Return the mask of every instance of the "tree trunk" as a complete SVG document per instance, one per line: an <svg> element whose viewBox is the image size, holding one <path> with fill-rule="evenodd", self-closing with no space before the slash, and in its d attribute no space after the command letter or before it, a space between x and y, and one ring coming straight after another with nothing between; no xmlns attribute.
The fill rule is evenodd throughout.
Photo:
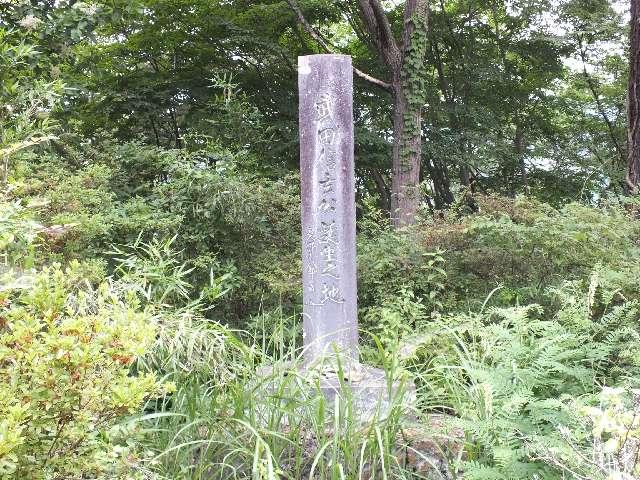
<svg viewBox="0 0 640 480"><path fill-rule="evenodd" d="M402 34L400 61L390 64L393 71L393 80L392 85L394 100L393 122L394 138L392 165L393 174L392 183L391 216L392 222L395 228L415 224L420 198L419 186L420 179L422 128L422 109L425 102L425 80L427 73L425 61L428 47L428 0L406 0L404 14L404 27Z"/></svg>
<svg viewBox="0 0 640 480"><path fill-rule="evenodd" d="M445 163L432 159L427 158L424 164L433 183L433 201L435 209L442 209L452 204L455 199L451 191L448 173Z"/></svg>
<svg viewBox="0 0 640 480"><path fill-rule="evenodd" d="M628 88L628 148L626 184L627 193L634 194L638 194L638 184L640 173L640 129L638 123L639 119L640 99L640 0L631 0L631 22L630 45L630 64Z"/></svg>
<svg viewBox="0 0 640 480"><path fill-rule="evenodd" d="M414 224L419 202L419 193L418 189L420 172L421 148L421 108L416 108L412 112L407 101L405 90L398 78L393 84L394 92L393 131L394 139L392 165L391 217L394 228ZM409 125L407 119L412 119Z"/></svg>
<svg viewBox="0 0 640 480"><path fill-rule="evenodd" d="M371 171L372 177L377 190L380 197L380 205L382 210L388 213L390 210L390 194L388 186L379 170L376 168L372 168Z"/></svg>
<svg viewBox="0 0 640 480"><path fill-rule="evenodd" d="M514 153L516 157L516 162L520 171L522 181L522 185L525 193L528 193L528 174L526 169L525 158L525 154L526 148L523 129L520 123L517 123L515 132L514 141Z"/></svg>
<svg viewBox="0 0 640 480"><path fill-rule="evenodd" d="M470 187L471 181L471 173L467 165L463 163L461 163L459 167L459 180L462 186L466 187Z"/></svg>
<svg viewBox="0 0 640 480"><path fill-rule="evenodd" d="M439 47L437 42L433 37L433 31L429 29L431 51L437 74L440 90L445 100L446 108L448 112L449 122L452 131L458 131L456 118L455 110L453 85L449 89L447 80L444 73L444 68ZM434 192L439 199L436 197L436 208L441 208L449 205L454 202L454 197L451 190L446 165L434 160L431 166L428 161L427 164L434 187ZM429 21L428 26L432 24Z"/></svg>

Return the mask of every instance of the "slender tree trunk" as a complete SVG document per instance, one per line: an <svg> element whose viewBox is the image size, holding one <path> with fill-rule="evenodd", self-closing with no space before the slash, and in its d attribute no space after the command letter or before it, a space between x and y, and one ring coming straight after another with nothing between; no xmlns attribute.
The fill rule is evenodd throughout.
<svg viewBox="0 0 640 480"><path fill-rule="evenodd" d="M398 227L414 224L419 202L419 193L418 189L420 173L421 149L421 108L416 108L412 112L406 99L405 89L399 79L393 82L394 92L393 131L394 141L392 163L391 215L393 226ZM412 118L410 125L405 121Z"/></svg>
<svg viewBox="0 0 640 480"><path fill-rule="evenodd" d="M528 176L526 168L525 159L525 152L526 148L523 129L519 122L517 123L515 132L514 141L514 153L516 157L516 162L521 174L522 183L525 193L528 189Z"/></svg>
<svg viewBox="0 0 640 480"><path fill-rule="evenodd" d="M182 148L182 142L179 125L178 124L176 112L173 106L170 110L170 116L172 124L175 141L175 148L180 149Z"/></svg>
<svg viewBox="0 0 640 480"><path fill-rule="evenodd" d="M603 104L597 83L589 73L586 66L587 64L587 52L581 35L578 36L579 53L582 61L583 71L583 76L595 102L598 113L606 125L612 144L616 151L622 163L624 163L625 157L613 124L609 118L604 105Z"/></svg>
<svg viewBox="0 0 640 480"><path fill-rule="evenodd" d="M157 147L159 147L161 146L158 131L155 125L155 123L153 117L150 117L151 126L155 137L155 142Z"/></svg>
<svg viewBox="0 0 640 480"><path fill-rule="evenodd" d="M631 0L631 22L630 45L630 64L628 88L628 151L627 164L626 187L627 193L634 194L638 194L638 185L640 174L640 127L638 123L640 119L640 20L640 0Z"/></svg>
<svg viewBox="0 0 640 480"><path fill-rule="evenodd" d="M468 167L465 165L460 165L459 170L459 179L462 186L468 187L470 184L470 173Z"/></svg>
<svg viewBox="0 0 640 480"><path fill-rule="evenodd" d="M390 193L386 183L382 175L378 169L372 167L371 171L372 177L377 190L380 197L380 201L382 210L388 213L390 210Z"/></svg>
<svg viewBox="0 0 640 480"><path fill-rule="evenodd" d="M444 68L439 47L437 41L432 37L433 33L430 28L429 33L432 38L430 42L433 60L435 64L440 90L444 98L450 125L455 132L459 130L452 127L457 121L454 121L455 115L454 93L452 85L449 89L447 80L444 73ZM446 164L441 165L434 160L432 165L428 166L434 186L434 190L440 197L441 204L436 198L437 209L445 205L450 205L454 200L454 196L451 190ZM429 21L429 28L431 24Z"/></svg>
<svg viewBox="0 0 640 480"><path fill-rule="evenodd" d="M432 159L426 159L424 164L433 183L433 193L434 207L437 209L441 209L452 204L455 199L451 191L448 173L445 163Z"/></svg>

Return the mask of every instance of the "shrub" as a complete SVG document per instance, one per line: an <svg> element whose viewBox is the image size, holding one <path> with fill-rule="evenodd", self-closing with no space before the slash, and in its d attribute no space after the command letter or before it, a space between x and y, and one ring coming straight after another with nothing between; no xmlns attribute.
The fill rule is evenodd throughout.
<svg viewBox="0 0 640 480"><path fill-rule="evenodd" d="M147 314L139 310L134 297L118 295L113 287L104 283L95 291L78 274L82 268L77 262L65 270L56 265L39 271L25 288L23 282L6 283L0 290L0 477L16 479L45 479L116 478L131 467L135 459L134 453L116 443L112 429L119 418L138 411L147 398L163 393L167 387L159 383L153 374L133 374L132 365L152 344L155 338L153 323Z"/></svg>
<svg viewBox="0 0 640 480"><path fill-rule="evenodd" d="M15 198L38 199L37 215L42 224L65 224L66 230L63 239L49 246L53 259L61 262L100 256L113 245L149 244L154 240L176 237L173 247L181 253L178 259L190 273L184 279L193 285L196 299L201 290L211 288L211 276L228 271L234 271L234 284L225 303L218 306L219 315L231 323L244 322L249 313L261 307L272 308L284 304L289 308L299 303L301 291L299 280L301 269L299 250L299 181L293 174L274 181L249 175L236 168L236 160L217 150L208 153L221 156L214 164L207 164L200 153L158 149L133 142L120 145L107 138L93 144L74 144L78 138L68 135L63 142L54 142L55 151L20 156L21 176L28 179L15 187L11 194Z"/></svg>
<svg viewBox="0 0 640 480"><path fill-rule="evenodd" d="M21 205L20 202L12 202L12 203L0 201L0 265L9 266L30 267L34 263L34 259L36 255L35 242L39 233L42 228L38 223L29 217L30 212Z"/></svg>
<svg viewBox="0 0 640 480"><path fill-rule="evenodd" d="M557 209L529 198L506 199L499 197L478 196L479 213L470 216L438 219L416 227L415 240L423 245L414 247L426 251L443 250L447 277L447 296L442 300L450 310L478 310L494 287L501 287L491 298L490 305L509 306L516 304L539 303L548 308L552 306L553 295L549 295L549 287L560 286L566 281L575 280L587 281L593 267L599 263L609 271L628 270L640 260L640 247L637 240L640 233L640 222L629 217L622 207L613 205L596 208L574 203ZM626 292L636 295L640 292L629 284Z"/></svg>
<svg viewBox="0 0 640 480"><path fill-rule="evenodd" d="M537 444L536 453L538 458L564 472L572 478L594 480L636 480L640 472L640 394L638 390L604 387L598 396L599 404L595 406L578 401L573 402L567 407L572 409L576 424L572 430L560 425L559 430L562 440L556 444Z"/></svg>
<svg viewBox="0 0 640 480"><path fill-rule="evenodd" d="M413 234L398 233L388 229L377 231L375 237L363 236L358 245L358 298L361 323L361 327L380 336L385 344L395 341L405 333L410 333L423 320L436 314L442 308L442 292L445 287L446 273L441 250L430 251L424 247Z"/></svg>

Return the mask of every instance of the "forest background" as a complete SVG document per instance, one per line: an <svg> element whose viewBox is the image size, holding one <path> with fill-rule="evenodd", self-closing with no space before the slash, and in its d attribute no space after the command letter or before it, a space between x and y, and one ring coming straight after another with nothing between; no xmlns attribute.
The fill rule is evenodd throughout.
<svg viewBox="0 0 640 480"><path fill-rule="evenodd" d="M437 478L518 478L638 479L639 423L640 255L637 188L640 159L640 129L636 129L640 51L639 3L601 0L213 1L152 0L95 2L6 0L0 2L0 275L0 478L160 478L426 478L397 454L401 423L386 420L360 429L349 409L330 412L302 390L283 405L255 387L256 366L298 357L300 344L301 276L296 56L317 53L344 53L353 57L359 305L363 358L395 375L413 374L419 391L415 412L420 428L429 431L434 415L463 435L442 443Z"/></svg>

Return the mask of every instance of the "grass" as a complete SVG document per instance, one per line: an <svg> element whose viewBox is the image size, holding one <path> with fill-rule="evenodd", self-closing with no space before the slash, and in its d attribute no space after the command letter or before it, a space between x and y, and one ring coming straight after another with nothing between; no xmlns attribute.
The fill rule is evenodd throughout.
<svg viewBox="0 0 640 480"><path fill-rule="evenodd" d="M638 381L635 362L618 378L620 351L628 357L637 349L636 337L628 333L637 320L636 308L620 306L600 318L590 318L588 309L578 307L592 297L570 296L573 301L549 316L538 306L498 308L433 320L420 325L421 336L407 338L416 345L382 345L375 336L363 343L362 356L383 369L388 380L398 380L409 370L413 372L418 397L415 403L402 388L394 398L388 413L364 422L355 399L343 383L335 402L324 398L312 376L300 374L302 352L293 339L297 338L290 318L272 316L256 320L252 333L231 331L218 324L192 316L172 317L160 334L157 349L139 365L162 373L177 385L176 392L147 406L147 412L136 421L142 431L143 445L153 459L144 465L158 478L183 480L236 479L455 479L567 479L559 465L563 462L584 473L594 469L580 460L592 454L590 419L581 418L576 405L591 403L600 390L597 378L624 385ZM558 427L570 429L580 441L568 446ZM427 477L411 470L420 463Z"/></svg>
<svg viewBox="0 0 640 480"><path fill-rule="evenodd" d="M183 318L160 335L158 349L140 365L161 372L176 385L176 392L147 406L147 413L137 420L146 450L154 454L146 466L162 479L206 480L253 479L403 479L424 478L407 470L402 464L402 421L407 409L403 390L394 396L387 415L362 422L354 400L345 384L332 403L320 393L318 385L298 373L302 360L301 352L294 344L283 339L278 328L270 330L278 337L274 340L262 330L246 348L236 334L212 323ZM388 364L385 372L390 379L397 376L397 365ZM272 368L256 373L256 366L270 364ZM172 330L178 331L176 335L167 334ZM273 357L265 352L277 352Z"/></svg>

